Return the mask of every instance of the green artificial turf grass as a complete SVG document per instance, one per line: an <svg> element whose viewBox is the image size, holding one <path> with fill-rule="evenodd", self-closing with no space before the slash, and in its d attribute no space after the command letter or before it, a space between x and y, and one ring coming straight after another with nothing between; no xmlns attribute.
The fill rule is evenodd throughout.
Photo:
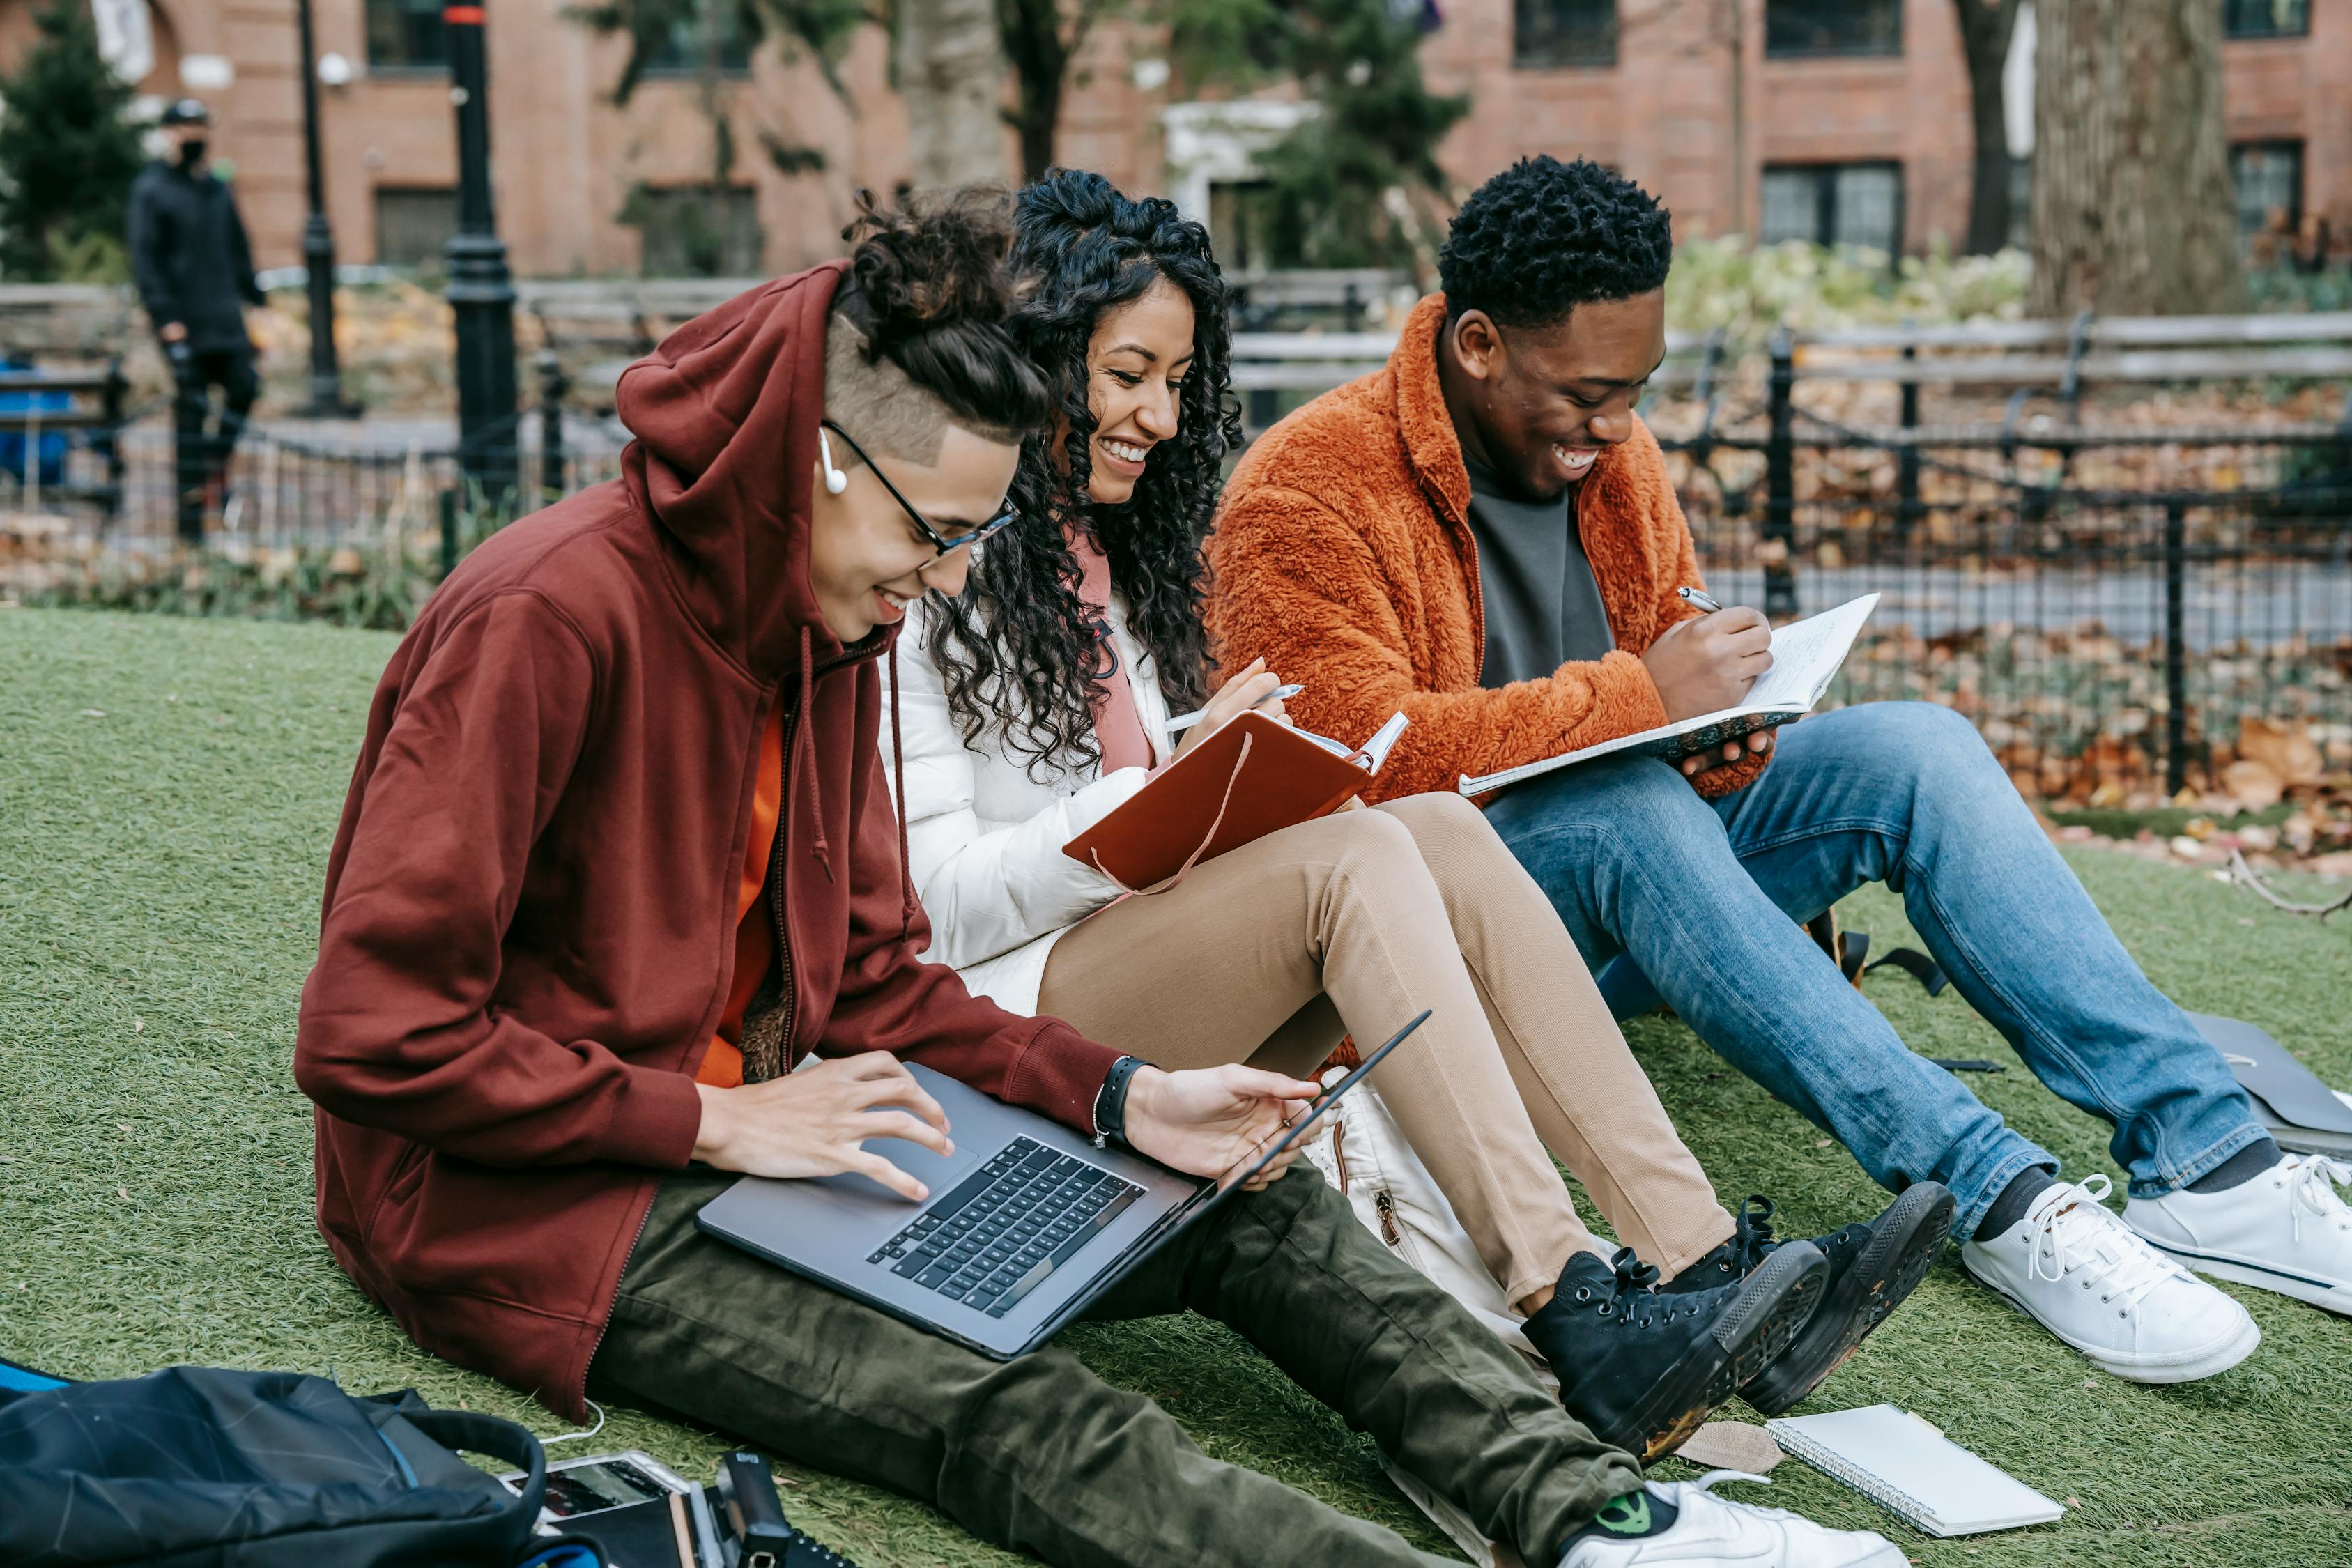
<svg viewBox="0 0 2352 1568"><path fill-rule="evenodd" d="M0 637L0 1352L76 1377L121 1376L180 1361L331 1373L355 1391L414 1385L436 1403L498 1411L552 1436L561 1426L520 1395L421 1354L336 1270L311 1226L309 1109L289 1081L296 998L311 955L325 853L389 637L312 627L5 609ZM2198 1385L2147 1389L2102 1375L1961 1275L1950 1258L1808 1408L1896 1401L2074 1509L2061 1525L1951 1542L1927 1540L1794 1460L1765 1489L1729 1489L1839 1525L1883 1530L1923 1564L2308 1564L2352 1558L2352 1480L2339 1442L2352 1403L2352 1324L2271 1294L2231 1288L2263 1325L2264 1347L2244 1366ZM2074 862L2133 951L2183 1004L2261 1023L2335 1082L2352 1085L2352 916L2324 924L2276 913L2196 872L2087 853ZM1373 1452L1218 1325L1171 1319L1074 1330L1067 1341L1104 1376L1161 1399L1211 1455L1257 1467L1442 1552L1444 1544L1384 1482ZM1807 1234L1874 1211L1884 1200L1845 1154L1666 1019L1641 1019L1628 1035L1726 1199L1761 1190L1780 1202L1784 1234ZM1891 969L1867 986L1916 1049L2010 1064L1970 1085L2079 1175L2107 1169L2104 1126L2052 1097L1954 994L1932 1000ZM789 1510L869 1568L1009 1563L919 1504L811 1471L786 1470ZM709 1473L718 1437L627 1409L589 1447L642 1447L690 1473ZM1871 889L1843 911L1880 949L1909 939L1897 900Z"/></svg>

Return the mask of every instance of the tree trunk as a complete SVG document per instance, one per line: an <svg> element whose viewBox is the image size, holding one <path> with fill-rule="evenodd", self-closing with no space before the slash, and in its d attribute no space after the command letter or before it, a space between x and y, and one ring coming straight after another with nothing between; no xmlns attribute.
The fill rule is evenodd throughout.
<svg viewBox="0 0 2352 1568"><path fill-rule="evenodd" d="M1006 177L999 101L1005 68L998 36L995 0L902 0L898 6L901 79L908 122L908 177L917 187L934 188Z"/></svg>
<svg viewBox="0 0 2352 1568"><path fill-rule="evenodd" d="M1961 38L1969 76L1974 140L1972 194L1965 254L1990 254L2007 246L2011 226L2011 178L2012 153L2008 144L2003 87L2004 71L2015 27L2019 0L1956 0Z"/></svg>
<svg viewBox="0 0 2352 1568"><path fill-rule="evenodd" d="M1010 117L1019 134L1024 180L1037 181L1053 166L1055 136L1066 79L1076 47L1066 36L1058 0L1000 0L997 8L1003 45L1019 86L1018 107ZM1081 0L1077 18L1080 37L1095 9L1087 0Z"/></svg>
<svg viewBox="0 0 2352 1568"><path fill-rule="evenodd" d="M2086 308L2115 314L2228 311L2242 309L2245 298L2222 114L2220 7L2210 0L2037 0L2032 311L2040 316L2063 316Z"/></svg>

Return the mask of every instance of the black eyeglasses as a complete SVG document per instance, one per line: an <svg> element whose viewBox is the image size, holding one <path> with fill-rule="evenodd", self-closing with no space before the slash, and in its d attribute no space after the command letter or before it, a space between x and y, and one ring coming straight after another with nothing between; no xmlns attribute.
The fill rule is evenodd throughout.
<svg viewBox="0 0 2352 1568"><path fill-rule="evenodd" d="M973 545L1012 525L1019 516L1010 499L997 515L977 527L963 528L951 536L941 531L901 494L870 457L845 430L830 419L822 419L820 427L839 437L870 470L940 556Z"/></svg>

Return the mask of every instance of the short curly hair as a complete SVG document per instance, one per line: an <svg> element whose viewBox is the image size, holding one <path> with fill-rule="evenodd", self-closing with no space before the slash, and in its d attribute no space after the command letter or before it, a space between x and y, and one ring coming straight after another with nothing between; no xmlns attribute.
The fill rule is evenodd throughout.
<svg viewBox="0 0 2352 1568"><path fill-rule="evenodd" d="M1622 300L1663 287L1672 258L1671 214L1639 185L1583 158L1565 164L1545 154L1521 159L1484 183L1454 216L1438 264L1450 321L1475 308L1503 326L1543 326L1561 321L1579 303Z"/></svg>

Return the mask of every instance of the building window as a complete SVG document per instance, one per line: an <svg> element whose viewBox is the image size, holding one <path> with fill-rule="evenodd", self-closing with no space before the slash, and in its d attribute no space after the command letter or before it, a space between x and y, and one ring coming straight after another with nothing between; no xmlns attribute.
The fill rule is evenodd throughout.
<svg viewBox="0 0 2352 1568"><path fill-rule="evenodd" d="M379 265L434 269L443 266L446 246L457 228L457 193L448 187L378 187L374 190L376 260Z"/></svg>
<svg viewBox="0 0 2352 1568"><path fill-rule="evenodd" d="M2223 0L2224 35L2231 39L2307 36L2309 29L2309 0Z"/></svg>
<svg viewBox="0 0 2352 1568"><path fill-rule="evenodd" d="M1818 244L1874 248L1891 257L1900 252L1903 213L1902 165L1894 162L1835 164L1768 165L1762 174L1760 238L1766 245L1791 239Z"/></svg>
<svg viewBox="0 0 2352 1568"><path fill-rule="evenodd" d="M2231 162L2235 190L2238 229L2242 240L2250 241L2268 233L2276 243L2291 244L2302 219L2303 144L2298 142L2271 142L2242 144L2231 148Z"/></svg>
<svg viewBox="0 0 2352 1568"><path fill-rule="evenodd" d="M1767 58L1858 56L1897 56L1902 52L1901 0L1766 0L1765 39Z"/></svg>
<svg viewBox="0 0 2352 1568"><path fill-rule="evenodd" d="M620 219L637 227L641 237L640 272L646 277L751 277L761 271L762 237L757 216L755 191L744 186L667 188L640 187L632 194Z"/></svg>
<svg viewBox="0 0 2352 1568"><path fill-rule="evenodd" d="M1615 0L1514 0L1514 66L1520 68L1593 68L1612 66L1616 61L1617 21Z"/></svg>
<svg viewBox="0 0 2352 1568"><path fill-rule="evenodd" d="M699 73L704 64L703 29L699 16L675 18L667 32L646 56L642 68L646 75L690 75ZM740 75L749 72L751 47L739 5L725 3L715 7L720 26L717 63L721 73Z"/></svg>
<svg viewBox="0 0 2352 1568"><path fill-rule="evenodd" d="M442 18L442 0L365 0L367 58L371 67L382 69L443 69L448 63Z"/></svg>

